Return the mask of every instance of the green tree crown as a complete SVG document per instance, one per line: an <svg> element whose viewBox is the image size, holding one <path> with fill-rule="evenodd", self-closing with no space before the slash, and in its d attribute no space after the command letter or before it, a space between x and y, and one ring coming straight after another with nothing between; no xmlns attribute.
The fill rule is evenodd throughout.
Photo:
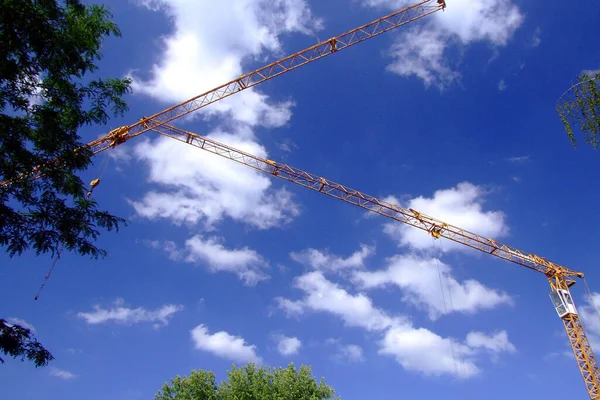
<svg viewBox="0 0 600 400"><path fill-rule="evenodd" d="M38 254L49 252L53 254L63 249L94 257L105 256L106 252L96 247L94 243L99 234L99 229L113 230L126 221L98 209L96 202L86 197L87 187L76 174L91 165L91 151L85 148L75 151L84 144L78 132L82 126L107 123L110 113L116 116L122 115L128 108L122 97L130 91L130 79L94 79L98 68L95 63L103 57L100 51L104 38L111 35L120 36L121 32L110 19L111 15L105 7L100 5L84 5L78 0L1 0L0 15L0 52L3 56L0 68L0 181L11 183L0 187L0 244L6 248L11 257L31 248ZM31 172L40 165L41 179L33 179Z"/></svg>
<svg viewBox="0 0 600 400"><path fill-rule="evenodd" d="M155 395L155 400L312 400L327 400L334 399L335 392L333 388L325 384L323 379L319 382L313 377L311 367L302 365L298 370L291 362L287 368L257 367L253 362L238 369L233 365L232 370L227 372L227 378L217 385L214 373L204 370L192 371L190 375L182 378L178 376L163 385L162 389Z"/></svg>

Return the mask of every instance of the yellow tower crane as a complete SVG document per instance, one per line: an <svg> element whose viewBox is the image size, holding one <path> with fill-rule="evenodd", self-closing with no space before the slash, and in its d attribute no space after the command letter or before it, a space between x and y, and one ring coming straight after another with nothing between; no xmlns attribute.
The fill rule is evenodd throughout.
<svg viewBox="0 0 600 400"><path fill-rule="evenodd" d="M421 213L411 208L406 209L337 183L291 166L255 156L205 137L167 124L155 125L153 121L142 122L144 129L152 130L164 136L175 139L274 176L395 220L427 232L436 239L445 238L544 274L548 280L551 288L550 297L558 315L562 320L572 349L591 400L600 400L600 373L598 364L585 332L569 289L575 282L574 278L583 278L585 274L570 269L533 254L525 252Z"/></svg>
<svg viewBox="0 0 600 400"><path fill-rule="evenodd" d="M257 157L193 133L172 126L168 123L222 99L312 62L429 15L446 8L446 0L424 0L283 58L188 100L148 117L143 118L134 124L120 127L82 147L95 154L114 147L151 130L163 135L179 140L259 170L382 215L428 232L435 238L443 237L545 274L551 286L550 296L558 314L562 319L586 387L591 399L600 400L600 379L598 365L587 338L568 288L575 283L574 277L583 278L583 273L574 271L537 256L516 249L425 215L413 209L408 210L293 167ZM23 171L15 178L0 182L0 188L8 185L15 179L29 178L36 179L44 176L44 170L52 164L60 164L60 158L37 167L32 171ZM99 184L99 180L94 180L91 189Z"/></svg>

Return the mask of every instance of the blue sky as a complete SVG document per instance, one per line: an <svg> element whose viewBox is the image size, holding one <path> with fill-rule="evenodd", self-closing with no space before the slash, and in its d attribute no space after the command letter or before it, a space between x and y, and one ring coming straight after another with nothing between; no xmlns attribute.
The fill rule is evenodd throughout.
<svg viewBox="0 0 600 400"><path fill-rule="evenodd" d="M586 393L560 321L550 302L545 277L530 270L440 241L335 200L271 178L177 142L147 134L98 157L84 179L103 178L93 195L103 207L130 220L120 233L103 234L98 244L110 252L101 262L64 254L38 302L33 299L52 260L28 254L12 259L3 255L0 274L2 315L32 325L39 339L57 358L45 369L8 359L0 377L6 398L150 399L167 379L198 369L212 369L221 380L232 363L260 362L266 365L308 364L345 399L451 398L480 399L585 398ZM290 164L370 194L399 203L586 273L593 292L600 292L600 278L594 269L600 254L594 229L600 222L596 204L599 154L584 146L573 149L554 110L556 100L582 70L600 70L597 22L600 6L594 2L569 4L512 0L449 1L447 10L319 61L210 106L178 125L253 153ZM123 1L107 1L124 38L105 41L102 76L133 76L135 93L129 97L130 113L108 126L82 130L85 140L92 140L112 128L138 120L227 81L262 64L369 21L409 3L404 0L317 0ZM600 349L600 321L594 319L581 283L572 289L591 339Z"/></svg>

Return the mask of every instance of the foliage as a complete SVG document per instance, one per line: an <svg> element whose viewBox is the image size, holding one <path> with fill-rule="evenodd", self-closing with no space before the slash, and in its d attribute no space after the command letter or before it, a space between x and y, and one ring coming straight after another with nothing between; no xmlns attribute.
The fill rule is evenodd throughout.
<svg viewBox="0 0 600 400"><path fill-rule="evenodd" d="M21 357L21 362L26 358L30 361L34 362L35 366L39 367L47 365L54 358L51 353L42 346L32 334L30 330L19 325L12 325L7 323L4 319L0 319L0 351L4 354L14 358ZM0 362L4 364L4 360L0 358Z"/></svg>
<svg viewBox="0 0 600 400"><path fill-rule="evenodd" d="M199 371L192 371L189 377L185 376L181 378L178 376L171 380L171 385L165 383L160 391L155 395L155 400L166 400L170 399L183 400L217 400L217 392L218 388L216 384L216 378L213 372L201 370Z"/></svg>
<svg viewBox="0 0 600 400"><path fill-rule="evenodd" d="M86 187L76 174L90 166L92 153L89 149L75 150L84 144L77 132L82 126L107 123L110 111L115 116L122 115L128 108L122 97L130 92L130 79L92 79L89 75L99 68L94 64L103 57L100 52L104 37L121 35L120 30L110 19L111 15L103 5L83 5L80 0L0 0L0 50L3 60L0 65L0 181L10 183L0 185L0 245L5 246L11 257L32 247L38 255L49 252L53 254L62 248L95 258L107 253L93 245L101 228L108 230L118 229L125 221L99 209L96 202L86 198ZM31 173L37 165L42 178L35 180Z"/></svg>
<svg viewBox="0 0 600 400"><path fill-rule="evenodd" d="M155 400L304 400L326 400L334 398L335 392L333 388L325 384L323 379L318 383L312 375L311 367L302 365L298 371L292 362L287 368L257 367L253 362L241 368L233 367L224 381L217 385L215 376L212 372L201 370L192 372L189 377L171 379L170 385L165 383L161 391L156 394Z"/></svg>
<svg viewBox="0 0 600 400"><path fill-rule="evenodd" d="M576 141L573 129L573 125L578 126L583 133L585 142L597 150L599 143L598 136L600 132L600 91L599 87L600 77L600 72L594 75L593 77L585 73L581 74L578 78L578 83L572 86L565 94L569 93L570 99L562 100L562 96L557 107L557 111L573 146L576 146Z"/></svg>

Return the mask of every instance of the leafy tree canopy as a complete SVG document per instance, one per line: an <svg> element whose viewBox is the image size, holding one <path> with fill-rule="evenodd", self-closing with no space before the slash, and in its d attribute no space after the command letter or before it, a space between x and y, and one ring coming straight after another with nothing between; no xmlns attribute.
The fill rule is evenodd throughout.
<svg viewBox="0 0 600 400"><path fill-rule="evenodd" d="M299 400L325 400L334 399L335 392L333 388L325 384L323 378L318 384L309 366L301 366L298 371L292 362L287 368L257 367L253 362L241 368L233 367L225 380L217 385L214 373L204 370L192 371L190 376L178 377L171 379L170 384L165 383L160 391L155 395L155 400Z"/></svg>
<svg viewBox="0 0 600 400"><path fill-rule="evenodd" d="M11 257L33 248L37 254L49 252L53 254L63 249L96 258L107 253L94 245L101 229L117 229L125 220L98 209L97 203L86 197L87 187L76 174L91 165L91 150L85 149L75 152L83 143L77 131L85 125L106 124L111 113L115 116L122 115L128 108L122 97L129 93L131 81L127 79L96 79L91 74L97 71L96 62L101 59L100 50L104 37L121 35L105 6L84 4L79 0L0 0L0 107L0 181L10 184L0 184L0 245L6 248ZM38 166L41 179L33 180L31 172Z"/></svg>
<svg viewBox="0 0 600 400"><path fill-rule="evenodd" d="M584 73L578 77L578 83L569 88L561 98L557 107L557 111L564 125L569 138L573 146L577 146L573 126L578 127L582 131L585 142L597 150L599 145L600 123L600 72L590 74Z"/></svg>
<svg viewBox="0 0 600 400"><path fill-rule="evenodd" d="M19 325L14 325L7 323L4 319L0 319L0 352L5 355L15 358L20 357L23 362L25 358L34 363L36 367L46 366L54 358L51 353L44 348L33 336L30 330ZM4 364L4 361L0 356L0 362Z"/></svg>

